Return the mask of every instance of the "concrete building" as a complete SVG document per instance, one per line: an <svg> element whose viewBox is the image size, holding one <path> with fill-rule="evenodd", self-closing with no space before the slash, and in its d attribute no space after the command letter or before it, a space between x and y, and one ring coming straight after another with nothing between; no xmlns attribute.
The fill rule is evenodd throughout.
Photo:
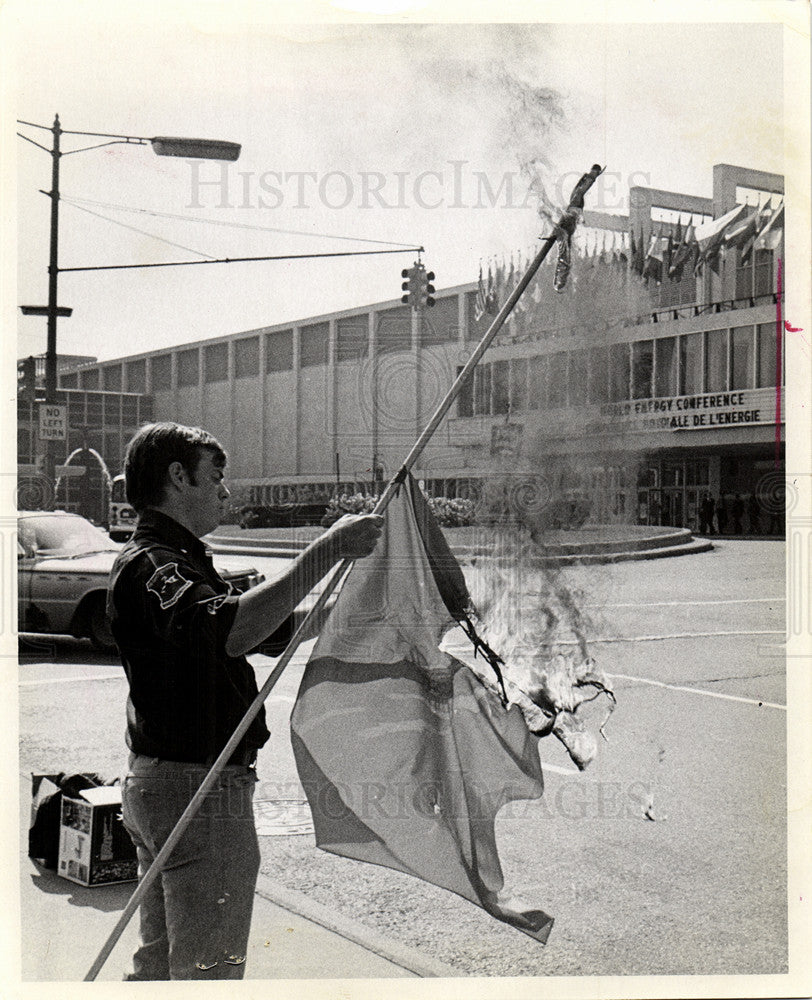
<svg viewBox="0 0 812 1000"><path fill-rule="evenodd" d="M699 528L702 496L760 499L761 509L752 511L752 530L778 530L777 501L765 500L783 469L781 330L776 322L783 244L770 239L752 249L735 240L694 274L695 253L679 265L678 251L689 232L742 206L740 218L755 230L775 215L783 194L782 177L724 164L713 168L713 198L632 187L628 217L586 211L569 283L561 294L552 290L553 259L543 266L423 455L414 473L434 495L476 495L484 479L509 472L526 477L525 491L538 505L576 494L588 502L591 521L657 523ZM221 439L229 453L229 480L247 503L317 502L337 489L371 488L394 472L493 318L479 309L477 282L438 291L436 307L416 312L397 299L78 368L59 379L63 391L146 395L152 399L154 417L205 426ZM521 265L492 263L492 277L504 297Z"/></svg>

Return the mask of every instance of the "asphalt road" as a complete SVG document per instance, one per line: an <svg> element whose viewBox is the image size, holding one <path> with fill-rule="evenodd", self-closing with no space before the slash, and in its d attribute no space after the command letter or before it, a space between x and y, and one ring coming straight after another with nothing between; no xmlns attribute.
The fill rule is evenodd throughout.
<svg viewBox="0 0 812 1000"><path fill-rule="evenodd" d="M290 749L287 722L310 645L300 648L266 706L273 737L260 756L258 796L264 873L385 935L452 965L460 976L779 974L787 969L786 776L783 544L764 541L721 541L712 553L567 570L562 576L587 618L592 655L613 678L619 704L606 730L609 739L587 771L579 773L553 736L539 742L547 787L543 799L506 806L496 823L506 880L557 919L546 948L453 895L401 874L315 851ZM85 642L41 640L23 651L20 672L20 771L97 770L115 773L123 767L124 678L114 659L93 653ZM266 677L272 661L255 657L258 679ZM267 574L272 567L250 557Z"/></svg>

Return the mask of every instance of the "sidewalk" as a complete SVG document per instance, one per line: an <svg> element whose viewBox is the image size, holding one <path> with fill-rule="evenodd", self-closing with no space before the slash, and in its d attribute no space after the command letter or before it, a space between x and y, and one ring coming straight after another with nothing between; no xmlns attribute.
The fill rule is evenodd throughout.
<svg viewBox="0 0 812 1000"><path fill-rule="evenodd" d="M246 971L246 980L301 979L412 978L420 976L459 975L414 951L384 939L356 923L328 912L324 907L288 890L282 890L261 874L256 894ZM71 882L23 857L21 865L22 982L81 982L119 918L136 883L87 888ZM101 981L121 981L138 940L138 913L131 920L97 978Z"/></svg>
<svg viewBox="0 0 812 1000"><path fill-rule="evenodd" d="M277 885L270 877L260 874L257 886L246 970L246 980L452 977L460 972L379 934L356 921L340 915L301 893ZM27 857L30 791L25 782L20 783L20 871L21 977L23 982L81 982L111 933L137 884L133 882L88 888L65 879ZM121 981L138 943L139 913L134 914L100 972L97 981Z"/></svg>

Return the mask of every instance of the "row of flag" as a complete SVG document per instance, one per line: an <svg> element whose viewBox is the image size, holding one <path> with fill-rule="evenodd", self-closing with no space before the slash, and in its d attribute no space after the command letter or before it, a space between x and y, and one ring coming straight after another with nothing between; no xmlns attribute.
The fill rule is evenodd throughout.
<svg viewBox="0 0 812 1000"><path fill-rule="evenodd" d="M689 222L684 228L679 221L674 231L664 235L662 225L657 233L652 234L644 251L642 236L632 234L631 257L631 268L644 279L660 282L666 278L679 281L687 270L698 276L706 265L717 273L724 256L735 248L739 248L741 264L747 264L756 250L776 250L783 239L784 223L784 202L773 208L769 201L763 208L741 204L719 218L706 221L696 226Z"/></svg>
<svg viewBox="0 0 812 1000"><path fill-rule="evenodd" d="M556 290L563 290L574 257L588 266L615 266L624 277L629 263L628 240L625 234L610 232L601 239L596 237L577 248L568 241L561 244L559 262L556 267ZM475 318L478 323L486 315L495 316L506 299L525 271L531 259L529 253L526 262L520 251L517 256L512 253L508 263L505 259L489 261L485 270L480 262L475 309ZM542 284L536 280L527 292L516 304L514 312L518 315L540 302L542 297Z"/></svg>
<svg viewBox="0 0 812 1000"><path fill-rule="evenodd" d="M784 201L774 207L770 201L762 207L740 205L724 215L695 225L692 220L683 225L681 219L675 226L663 224L650 237L646 246L642 233L632 233L629 239L618 233L603 234L602 240L596 237L579 250L579 256L590 263L616 266L623 274L628 268L647 282L661 283L665 279L678 281L691 272L698 277L706 265L718 273L720 264L726 254L739 247L741 264L747 264L756 250L776 250L784 238ZM520 251L517 264L515 258L488 261L486 271L480 262L475 313L477 322L485 315L494 316L527 267ZM520 299L515 308L518 313L541 300L541 287L537 281L528 294Z"/></svg>

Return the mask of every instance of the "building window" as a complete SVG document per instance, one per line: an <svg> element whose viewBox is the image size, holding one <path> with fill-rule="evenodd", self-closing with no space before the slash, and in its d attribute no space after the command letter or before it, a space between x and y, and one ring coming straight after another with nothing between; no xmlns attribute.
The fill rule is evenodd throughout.
<svg viewBox="0 0 812 1000"><path fill-rule="evenodd" d="M178 362L178 385L184 387L194 386L199 384L199 350L196 348L178 352L177 356Z"/></svg>
<svg viewBox="0 0 812 1000"><path fill-rule="evenodd" d="M105 425L119 424L121 421L121 402L122 398L121 394L107 394L103 397L104 401L103 405L104 421Z"/></svg>
<svg viewBox="0 0 812 1000"><path fill-rule="evenodd" d="M540 355L529 358L529 378L528 389L529 395L528 404L530 409L547 409L547 381L548 368L546 358Z"/></svg>
<svg viewBox="0 0 812 1000"><path fill-rule="evenodd" d="M457 397L457 413L458 417L469 417L473 415L473 377L470 373L468 377L464 382ZM457 366L457 378L463 370L463 366Z"/></svg>
<svg viewBox="0 0 812 1000"><path fill-rule="evenodd" d="M255 337L245 338L236 341L234 346L235 352L234 359L235 375L237 379L259 376L259 337Z"/></svg>
<svg viewBox="0 0 812 1000"><path fill-rule="evenodd" d="M609 399L608 370L608 350L604 347L590 349L589 379L588 384L588 399L590 404L599 405L606 403Z"/></svg>
<svg viewBox="0 0 812 1000"><path fill-rule="evenodd" d="M653 394L653 340L648 340L632 342L632 398L637 399L650 398Z"/></svg>
<svg viewBox="0 0 812 1000"><path fill-rule="evenodd" d="M656 364L655 396L662 397L673 396L679 394L678 375L678 361L677 340L676 336L657 339L654 344Z"/></svg>
<svg viewBox="0 0 812 1000"><path fill-rule="evenodd" d="M88 369L80 373L81 387L84 389L95 390L99 388L99 369Z"/></svg>
<svg viewBox="0 0 812 1000"><path fill-rule="evenodd" d="M152 391L163 391L170 390L172 386L172 359L171 354L153 357L151 365L151 375Z"/></svg>
<svg viewBox="0 0 812 1000"><path fill-rule="evenodd" d="M510 385L511 407L512 411L525 411L528 407L528 375L529 363L527 358L517 358L510 361Z"/></svg>
<svg viewBox="0 0 812 1000"><path fill-rule="evenodd" d="M300 328L300 361L301 367L309 367L327 364L328 358L329 332L329 322L323 322Z"/></svg>
<svg viewBox="0 0 812 1000"><path fill-rule="evenodd" d="M65 388L78 388L78 373L73 373L60 376L60 387Z"/></svg>
<svg viewBox="0 0 812 1000"><path fill-rule="evenodd" d="M610 344L609 353L609 394L611 403L629 399L630 385L630 352L628 343Z"/></svg>
<svg viewBox="0 0 812 1000"><path fill-rule="evenodd" d="M204 377L206 383L220 382L228 380L228 343L219 343L204 346Z"/></svg>
<svg viewBox="0 0 812 1000"><path fill-rule="evenodd" d="M495 361L492 365L492 414L507 414L509 410L509 361Z"/></svg>
<svg viewBox="0 0 812 1000"><path fill-rule="evenodd" d="M377 350L379 354L411 350L411 315L412 311L410 307L405 307L388 310L377 315L376 324Z"/></svg>
<svg viewBox="0 0 812 1000"><path fill-rule="evenodd" d="M774 256L773 251L766 249L757 249L752 252L746 264L738 267L736 271L736 298L743 298L758 297L769 295L774 291L773 268Z"/></svg>
<svg viewBox="0 0 812 1000"><path fill-rule="evenodd" d="M731 389L747 389L752 387L754 383L754 330L752 326L735 327L731 331L730 349L731 353Z"/></svg>
<svg viewBox="0 0 812 1000"><path fill-rule="evenodd" d="M705 391L710 392L726 391L728 387L728 330L713 330L706 333L705 370Z"/></svg>
<svg viewBox="0 0 812 1000"><path fill-rule="evenodd" d="M146 359L141 359L133 362L128 362L126 366L127 392L146 393Z"/></svg>
<svg viewBox="0 0 812 1000"><path fill-rule="evenodd" d="M138 397L133 395L122 395L122 408L121 419L123 424L128 425L135 425L137 422Z"/></svg>
<svg viewBox="0 0 812 1000"><path fill-rule="evenodd" d="M571 352L570 357L569 380L569 406L581 406L586 404L588 400L589 378L589 350L584 349Z"/></svg>
<svg viewBox="0 0 812 1000"><path fill-rule="evenodd" d="M266 373L293 370L293 330L285 330L269 333L266 338Z"/></svg>
<svg viewBox="0 0 812 1000"><path fill-rule="evenodd" d="M93 427L102 427L102 408L101 395L94 393L89 393L85 396L86 404L85 425Z"/></svg>
<svg viewBox="0 0 812 1000"><path fill-rule="evenodd" d="M756 250L753 255L754 264L753 293L755 297L771 295L774 290L773 271L773 263L774 255L772 251L766 250Z"/></svg>
<svg viewBox="0 0 812 1000"><path fill-rule="evenodd" d="M137 423L152 422L154 419L154 406L152 396L145 396L138 399L138 416Z"/></svg>
<svg viewBox="0 0 812 1000"><path fill-rule="evenodd" d="M458 340L459 328L458 301L456 296L447 296L442 298L438 298L434 307L422 310L421 319L421 346L428 346L452 342Z"/></svg>
<svg viewBox="0 0 812 1000"><path fill-rule="evenodd" d="M368 315L364 314L359 316L344 317L337 320L337 333L336 356L337 362L350 361L356 361L369 355L369 330Z"/></svg>
<svg viewBox="0 0 812 1000"><path fill-rule="evenodd" d="M103 376L103 387L105 390L119 392L122 390L122 366L120 364L102 368Z"/></svg>
<svg viewBox="0 0 812 1000"><path fill-rule="evenodd" d="M777 340L775 323L759 324L757 329L758 341L758 363L756 375L756 387L775 387L777 371Z"/></svg>
<svg viewBox="0 0 812 1000"><path fill-rule="evenodd" d="M568 359L568 352L558 352L548 357L548 408L566 407L567 403Z"/></svg>
<svg viewBox="0 0 812 1000"><path fill-rule="evenodd" d="M680 377L679 394L684 395L702 392L702 333L696 333L685 335L680 338Z"/></svg>
<svg viewBox="0 0 812 1000"><path fill-rule="evenodd" d="M473 402L473 411L475 415L488 415L491 411L491 366L488 364L480 364L474 371Z"/></svg>

